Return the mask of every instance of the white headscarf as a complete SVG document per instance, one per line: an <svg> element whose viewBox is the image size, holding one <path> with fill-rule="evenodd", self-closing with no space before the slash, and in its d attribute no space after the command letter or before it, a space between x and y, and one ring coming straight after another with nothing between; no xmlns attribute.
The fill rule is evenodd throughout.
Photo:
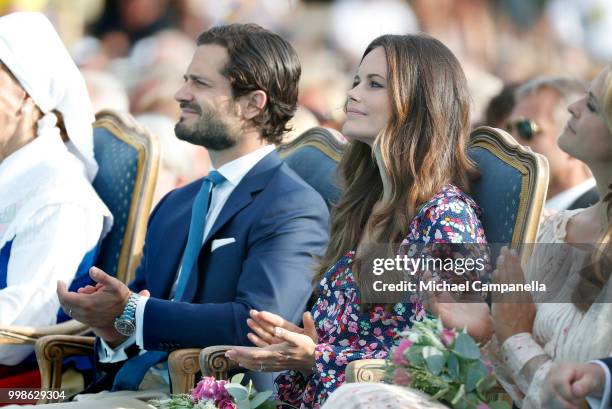
<svg viewBox="0 0 612 409"><path fill-rule="evenodd" d="M82 76L51 23L44 14L31 12L19 12L0 17L0 61L6 66L45 115L38 123L38 133L57 132L56 117L51 111L56 110L62 114L66 130L70 141L66 143L69 150L84 164L87 178L92 182L98 170L93 151L93 133L92 124L95 119L93 108Z"/></svg>

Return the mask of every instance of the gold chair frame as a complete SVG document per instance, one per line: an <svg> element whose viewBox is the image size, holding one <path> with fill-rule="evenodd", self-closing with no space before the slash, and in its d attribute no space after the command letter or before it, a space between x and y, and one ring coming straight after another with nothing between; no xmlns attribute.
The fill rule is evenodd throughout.
<svg viewBox="0 0 612 409"><path fill-rule="evenodd" d="M547 159L543 155L533 152L529 147L518 144L514 138L504 130L485 126L480 126L471 133L470 147L479 147L489 151L501 160L521 173L521 193L526 192L521 197L510 246L519 250L525 250L521 252L523 261L528 259L532 250L531 246L523 248L523 244L531 244L536 242L541 217L547 194L549 176Z"/></svg>
<svg viewBox="0 0 612 409"><path fill-rule="evenodd" d="M333 129L322 127L315 127L307 130L288 143L279 145L277 150L281 158L285 158L297 149L309 146L316 148L335 161L339 162L342 156L345 144L343 137L339 132Z"/></svg>

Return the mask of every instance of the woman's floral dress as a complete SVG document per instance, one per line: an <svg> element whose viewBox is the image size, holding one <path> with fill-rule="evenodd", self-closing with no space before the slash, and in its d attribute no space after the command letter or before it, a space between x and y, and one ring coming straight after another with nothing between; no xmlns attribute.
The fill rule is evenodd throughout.
<svg viewBox="0 0 612 409"><path fill-rule="evenodd" d="M318 343L315 349L316 370L306 378L298 371L287 371L276 378L277 399L299 408L320 408L330 394L345 381L345 369L349 362L362 359L385 359L396 335L408 326L411 318L419 318L425 314L423 309L410 303L396 303L388 313L382 305L374 306L370 311L362 312L360 308L360 293L350 268L356 251L349 251L330 268L317 286L319 297L312 311L318 335ZM486 243L483 228L479 219L480 209L472 199L453 185L445 185L441 191L424 204L410 223L409 232L401 247L417 243Z"/></svg>

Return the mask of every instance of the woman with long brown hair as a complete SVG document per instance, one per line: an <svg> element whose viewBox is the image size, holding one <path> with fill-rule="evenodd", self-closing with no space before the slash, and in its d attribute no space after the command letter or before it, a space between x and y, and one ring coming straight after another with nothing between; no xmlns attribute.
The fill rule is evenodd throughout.
<svg viewBox="0 0 612 409"><path fill-rule="evenodd" d="M315 280L318 299L311 313L304 314L303 329L267 312L252 311L249 326L255 331L248 337L258 348L234 347L226 355L250 370L276 371L289 370L276 379L279 400L304 408L319 408L332 391L344 382L344 372L348 362L358 359L386 357L395 335L410 325L410 319L425 314L421 306L407 302L379 302L363 297L371 272L367 267L374 243L383 247L406 248L411 244L452 243L486 243L481 223L478 218L479 208L466 193L473 166L466 153L470 122L468 93L465 76L455 56L438 40L423 34L411 35L384 35L374 40L365 51L348 95L346 106L347 119L342 132L351 140L339 165L345 193L332 212L331 239Z"/></svg>

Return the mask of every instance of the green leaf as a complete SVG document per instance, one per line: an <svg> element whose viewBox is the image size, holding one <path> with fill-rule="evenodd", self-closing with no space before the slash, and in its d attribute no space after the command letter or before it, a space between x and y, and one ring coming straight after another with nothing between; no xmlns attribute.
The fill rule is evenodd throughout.
<svg viewBox="0 0 612 409"><path fill-rule="evenodd" d="M249 409L251 408L250 403L248 400L239 400L241 401L236 401L237 407L237 409Z"/></svg>
<svg viewBox="0 0 612 409"><path fill-rule="evenodd" d="M454 351L461 357L470 360L480 360L480 350L478 346L474 340L470 336L465 333L460 333L457 337L454 343Z"/></svg>
<svg viewBox="0 0 612 409"><path fill-rule="evenodd" d="M473 409L471 408L476 408L481 401L476 394L472 392L473 393L468 393L464 398L464 402L466 402L468 408Z"/></svg>
<svg viewBox="0 0 612 409"><path fill-rule="evenodd" d="M452 352L448 354L446 363L447 365L449 375L454 379L460 378L459 377L460 373L459 366L459 361L457 357L454 353L453 354Z"/></svg>
<svg viewBox="0 0 612 409"><path fill-rule="evenodd" d="M424 364L424 360L422 355L423 347L419 346L412 346L411 348L407 349L405 353L405 357L409 360L410 364L416 366L422 365Z"/></svg>
<svg viewBox="0 0 612 409"><path fill-rule="evenodd" d="M248 399L249 395L248 389L245 387L239 384L235 384L231 383L232 384L224 384L225 388L232 397L237 401L243 401Z"/></svg>
<svg viewBox="0 0 612 409"><path fill-rule="evenodd" d="M490 375L483 378L482 378L477 382L476 387L479 393L483 395L490 389L497 385L497 380L494 375Z"/></svg>
<svg viewBox="0 0 612 409"><path fill-rule="evenodd" d="M258 393L251 401L250 404L250 408L253 409L257 408L259 406L263 403L272 395L272 391L266 391Z"/></svg>
<svg viewBox="0 0 612 409"><path fill-rule="evenodd" d="M242 381L244 377L244 373L238 373L231 378L230 382L232 383L236 383L240 384Z"/></svg>
<svg viewBox="0 0 612 409"><path fill-rule="evenodd" d="M487 377L487 372L485 366L480 362L475 362L470 364L467 369L465 385L468 392L471 392L475 390L477 385L483 378Z"/></svg>
<svg viewBox="0 0 612 409"><path fill-rule="evenodd" d="M454 382L454 379L450 376L446 374L442 373L444 374L440 374L439 377L443 382L450 383Z"/></svg>
<svg viewBox="0 0 612 409"><path fill-rule="evenodd" d="M459 389L451 401L451 404L456 405L458 404L465 395L465 387L464 385L460 385Z"/></svg>
<svg viewBox="0 0 612 409"><path fill-rule="evenodd" d="M428 368L432 374L437 375L441 373L444 368L446 361L443 352L438 349L434 347L423 347L423 356Z"/></svg>
<svg viewBox="0 0 612 409"><path fill-rule="evenodd" d="M450 390L451 392L451 388L450 386L442 389L441 389L434 395L432 397L433 400L439 400L445 396Z"/></svg>

